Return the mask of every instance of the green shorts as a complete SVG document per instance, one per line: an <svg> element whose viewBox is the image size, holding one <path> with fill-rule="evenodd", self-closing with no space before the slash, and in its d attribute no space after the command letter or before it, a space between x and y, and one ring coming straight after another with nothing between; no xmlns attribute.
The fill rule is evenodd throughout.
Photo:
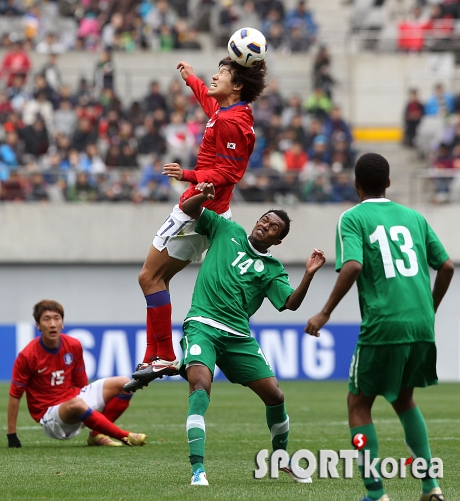
<svg viewBox="0 0 460 501"><path fill-rule="evenodd" d="M349 391L357 395L361 389L365 396L373 396L382 395L391 403L397 399L401 390L405 388L423 387L438 384L436 369L436 343L422 342L411 343L380 345L357 345L351 362L349 374Z"/></svg>
<svg viewBox="0 0 460 501"><path fill-rule="evenodd" d="M180 343L184 354L179 371L182 377L186 378L186 370L187 364L198 362L208 367L213 376L216 364L230 382L244 385L252 381L275 376L257 341L251 336L238 336L196 321L191 321L184 324L184 335Z"/></svg>

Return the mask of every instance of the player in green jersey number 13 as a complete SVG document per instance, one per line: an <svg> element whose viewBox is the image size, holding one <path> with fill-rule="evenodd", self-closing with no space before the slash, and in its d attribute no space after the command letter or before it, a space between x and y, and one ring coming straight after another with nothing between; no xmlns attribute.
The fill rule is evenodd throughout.
<svg viewBox="0 0 460 501"><path fill-rule="evenodd" d="M198 221L195 231L208 237L210 246L197 277L190 310L184 322L184 336L180 342L184 353L179 372L189 383L189 408L186 426L192 469L192 485L209 485L204 468L205 426L204 416L209 404L213 376L216 364L231 382L247 386L258 395L266 406L267 423L271 433L273 450L288 448L289 418L286 412L283 394L269 364L256 340L250 335L249 319L260 307L266 296L278 311L298 309L305 297L312 279L316 272L325 262L324 252L315 249L307 261L305 272L300 284L295 290L291 287L282 263L271 255L269 247L280 244L289 231L290 221L288 216L283 210L271 210L261 217L249 236L241 226L207 209L202 209L202 203L214 196L214 185L200 182L196 188L201 193L183 202L183 211ZM303 479L296 477L290 468L281 468L298 482L311 482L311 478ZM243 439L243 427L234 440Z"/></svg>
<svg viewBox="0 0 460 501"><path fill-rule="evenodd" d="M362 320L358 342L350 367L348 413L351 436L364 435L368 441L359 453L369 450L371 460L378 457L378 440L371 416L372 405L377 395L382 395L391 403L399 418L404 429L406 443L413 458L424 458L430 465L431 453L424 419L413 399L413 388L437 384L434 315L449 286L454 270L452 263L438 238L420 213L386 199L385 193L390 184L388 161L380 155L369 152L358 159L355 169L355 183L361 203L342 214L337 225L336 244L336 270L340 272L336 283L322 311L309 320L305 330L309 335L319 336L319 331L329 319L332 312L354 283L357 282ZM444 497L435 478L431 478L428 470L422 481L421 501L443 501ZM366 500L388 501L380 477L363 478L367 493ZM438 271L431 291L429 267Z"/></svg>

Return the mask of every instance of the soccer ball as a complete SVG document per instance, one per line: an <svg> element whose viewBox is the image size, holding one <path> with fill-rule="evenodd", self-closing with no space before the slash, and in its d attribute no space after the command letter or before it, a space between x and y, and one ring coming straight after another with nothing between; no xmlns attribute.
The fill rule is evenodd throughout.
<svg viewBox="0 0 460 501"><path fill-rule="evenodd" d="M228 50L230 58L242 66L249 67L261 61L265 58L267 51L267 44L264 35L259 31L253 28L247 27L238 30L231 36L228 45Z"/></svg>

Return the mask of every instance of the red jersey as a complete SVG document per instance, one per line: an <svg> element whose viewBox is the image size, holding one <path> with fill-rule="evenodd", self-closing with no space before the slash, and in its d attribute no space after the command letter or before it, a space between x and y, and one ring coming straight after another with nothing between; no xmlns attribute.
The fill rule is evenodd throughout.
<svg viewBox="0 0 460 501"><path fill-rule="evenodd" d="M56 405L72 398L79 394L81 388L87 385L88 381L83 358L83 350L80 341L61 333L59 349L51 350L45 347L40 337L33 340L21 351L16 359L13 367L12 380L9 393L12 397L19 398L26 392L28 408L31 415L38 423L49 407Z"/></svg>
<svg viewBox="0 0 460 501"><path fill-rule="evenodd" d="M215 189L215 196L213 200L206 201L203 206L219 214L226 212L229 208L231 198L234 185L240 181L244 174L255 143L254 122L251 107L244 102L240 102L226 108L220 108L216 100L207 95L208 89L204 83L193 74L187 78L186 83L193 91L209 119L206 126L195 169L191 171L184 170L182 179L193 184L181 195L180 204L189 198L197 194L193 185L202 182L214 183Z"/></svg>

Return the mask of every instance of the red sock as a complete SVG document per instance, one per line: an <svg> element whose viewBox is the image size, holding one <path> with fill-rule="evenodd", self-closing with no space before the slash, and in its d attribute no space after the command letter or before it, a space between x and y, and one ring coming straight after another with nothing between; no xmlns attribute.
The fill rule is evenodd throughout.
<svg viewBox="0 0 460 501"><path fill-rule="evenodd" d="M151 361L157 357L157 341L155 337L155 333L154 329L150 320L149 309L151 308L147 308L146 323L146 349L144 357L143 362L147 363Z"/></svg>
<svg viewBox="0 0 460 501"><path fill-rule="evenodd" d="M121 441L123 438L128 436L129 432L121 429L117 426L111 422L101 413L90 408L81 416L80 415L80 419L83 423L86 426L90 429L111 437Z"/></svg>
<svg viewBox="0 0 460 501"><path fill-rule="evenodd" d="M133 394L125 394L123 393L116 396L109 401L106 405L104 410L102 414L113 424L119 417L128 407ZM96 436L99 432L93 430L91 433L92 436Z"/></svg>
<svg viewBox="0 0 460 501"><path fill-rule="evenodd" d="M147 315L148 315L154 331L157 344L157 351L156 355L160 358L166 360L175 360L175 355L172 343L172 324L171 315L172 311L171 304L169 303L160 306L152 308L147 308Z"/></svg>

